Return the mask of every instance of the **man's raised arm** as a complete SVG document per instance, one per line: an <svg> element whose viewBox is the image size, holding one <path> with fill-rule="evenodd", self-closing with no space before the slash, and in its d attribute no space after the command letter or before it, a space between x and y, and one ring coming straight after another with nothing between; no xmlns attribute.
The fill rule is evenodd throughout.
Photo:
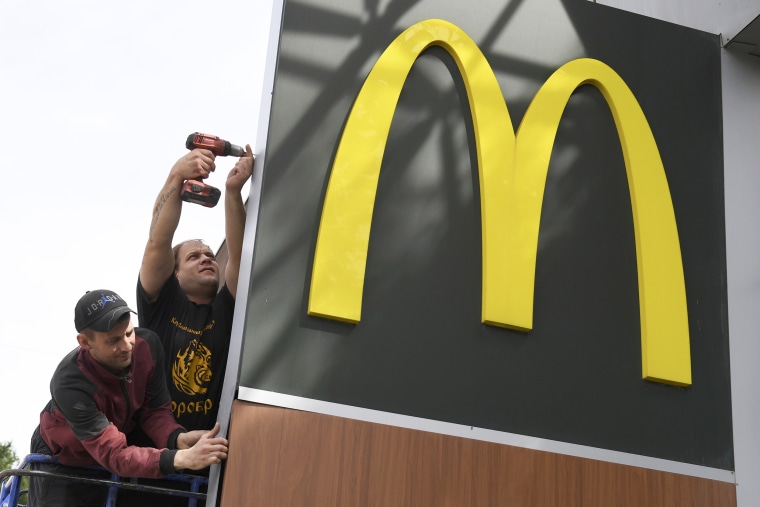
<svg viewBox="0 0 760 507"><path fill-rule="evenodd" d="M228 258L225 270L225 279L228 288L234 299L236 295L241 258L242 246L246 215L246 211L241 194L241 190L252 174L253 164L253 155L250 145L246 145L246 155L240 158L229 174L226 182L225 203L225 229Z"/></svg>
<svg viewBox="0 0 760 507"><path fill-rule="evenodd" d="M158 196L154 205L148 241L146 245L140 271L140 282L146 294L151 301L158 297L161 288L174 270L174 260L172 252L172 240L180 219L182 204L179 193L185 180L206 178L215 168L215 156L211 151L203 149L195 149L180 158L173 166L165 183Z"/></svg>

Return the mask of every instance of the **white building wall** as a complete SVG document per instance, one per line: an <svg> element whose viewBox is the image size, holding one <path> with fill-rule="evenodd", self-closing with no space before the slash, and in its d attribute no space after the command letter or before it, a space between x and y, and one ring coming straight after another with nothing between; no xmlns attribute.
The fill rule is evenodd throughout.
<svg viewBox="0 0 760 507"><path fill-rule="evenodd" d="M735 458L738 507L760 506L760 398L760 330L758 324L760 313L760 136L760 57L737 54L724 50L722 64L726 223L728 300L729 304L729 331Z"/></svg>
<svg viewBox="0 0 760 507"><path fill-rule="evenodd" d="M731 39L755 18L760 14L760 0L612 0L591 0L593 2L614 7L715 34L721 34L724 44Z"/></svg>

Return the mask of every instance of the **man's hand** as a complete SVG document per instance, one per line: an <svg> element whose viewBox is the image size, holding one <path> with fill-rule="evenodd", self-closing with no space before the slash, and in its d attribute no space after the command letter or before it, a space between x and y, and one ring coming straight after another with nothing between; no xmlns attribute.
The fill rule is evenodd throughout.
<svg viewBox="0 0 760 507"><path fill-rule="evenodd" d="M174 459L174 468L177 470L199 470L207 467L213 464L218 464L227 458L228 452L228 442L226 438L216 437L220 429L220 424L217 422L212 430L207 432L199 431L203 434L191 448L187 449L178 450ZM196 431L185 433L185 435Z"/></svg>
<svg viewBox="0 0 760 507"><path fill-rule="evenodd" d="M195 180L204 179L210 175L215 169L215 154L209 150L203 149L194 149L178 159L172 168L170 173L170 177L180 178L183 182L187 180Z"/></svg>
<svg viewBox="0 0 760 507"><path fill-rule="evenodd" d="M181 433L177 436L176 445L177 449L188 449L194 446L200 439L204 435L208 433L208 430L195 430L193 431Z"/></svg>
<svg viewBox="0 0 760 507"><path fill-rule="evenodd" d="M240 193L246 181L248 180L252 173L253 165L253 154L250 145L246 145L246 154L239 159L228 175L226 183L226 188L227 192L233 192Z"/></svg>

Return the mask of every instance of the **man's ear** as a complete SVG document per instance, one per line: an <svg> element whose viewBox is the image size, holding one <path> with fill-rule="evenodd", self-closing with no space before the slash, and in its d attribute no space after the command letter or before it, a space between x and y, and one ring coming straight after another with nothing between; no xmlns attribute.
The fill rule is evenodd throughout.
<svg viewBox="0 0 760 507"><path fill-rule="evenodd" d="M80 346L86 350L91 350L92 346L88 337L83 333L79 333L77 336L77 340Z"/></svg>

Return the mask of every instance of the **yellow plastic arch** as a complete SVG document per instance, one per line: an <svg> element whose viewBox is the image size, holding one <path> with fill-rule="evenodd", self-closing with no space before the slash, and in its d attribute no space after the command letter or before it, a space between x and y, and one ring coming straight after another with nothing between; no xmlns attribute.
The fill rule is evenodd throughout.
<svg viewBox="0 0 760 507"><path fill-rule="evenodd" d="M367 78L350 113L337 150L324 202L313 267L308 314L355 323L360 320L363 288L370 229L380 168L391 123L402 87L412 66L421 53L432 45L441 46L452 55L464 80L474 124L481 196L483 275L483 322L498 324L502 320L499 316L499 306L490 302L504 301L506 271L504 261L506 241L503 217L507 216L507 183L503 177L505 168L511 165L514 155L514 134L508 111L497 80L489 64L475 43L459 27L441 20L428 20L412 26L396 38L380 57Z"/></svg>
<svg viewBox="0 0 760 507"><path fill-rule="evenodd" d="M679 239L672 202L661 158L652 133L643 111L625 82L607 65L593 59L578 59L564 65L551 76L533 99L521 123L516 139L515 163L510 172L509 217L505 224L509 245L506 249L508 272L508 298L504 303L509 324L517 328L532 329L532 321L536 258L541 208L550 156L561 117L572 93L581 85L590 84L599 89L609 105L617 128L623 151L632 207L636 243L642 347L642 374L645 379L680 385L691 385L691 371L687 305Z"/></svg>

